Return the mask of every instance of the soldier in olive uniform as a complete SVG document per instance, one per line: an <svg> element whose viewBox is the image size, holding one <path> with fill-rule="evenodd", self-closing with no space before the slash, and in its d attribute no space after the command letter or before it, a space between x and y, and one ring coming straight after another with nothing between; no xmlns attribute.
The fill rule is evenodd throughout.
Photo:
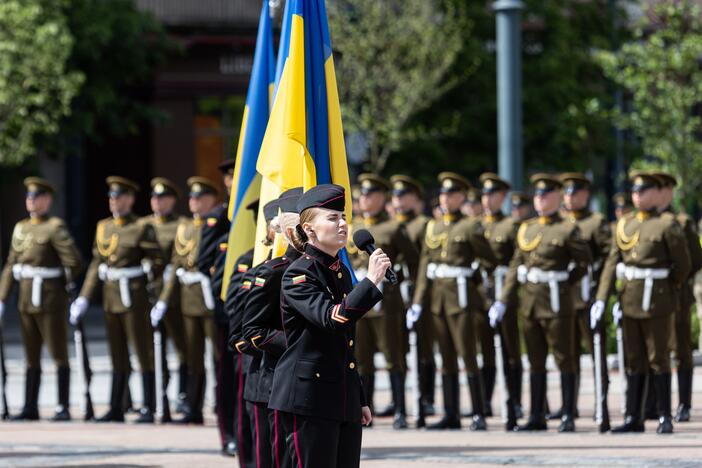
<svg viewBox="0 0 702 468"><path fill-rule="evenodd" d="M415 319L423 313L431 313L443 364L442 374L445 414L441 420L428 428L433 429L460 428L459 403L458 356L462 356L467 374L473 411L471 430L486 430L484 411L484 394L476 357L476 337L473 314L485 314L485 300L478 290L479 278L473 263L479 257L493 264L497 263L478 219L464 218L460 210L466 199L466 192L470 187L470 183L460 175L449 172L438 174L441 185L440 203L444 214L441 222L430 221L427 227L421 256L416 289L412 306L408 312L408 321ZM426 295L430 298L431 310L424 312L422 306L427 300Z"/></svg>
<svg viewBox="0 0 702 468"><path fill-rule="evenodd" d="M357 346L359 357L359 372L363 381L369 403L373 402L374 376L375 370L373 358L376 347L384 354L389 372L392 391L392 407L377 415L382 416L394 415L393 427L397 429L407 428L405 402L405 383L406 367L405 354L407 350L404 315L405 307L399 286L386 282L382 284L383 292L383 299L357 323ZM359 201L362 219L357 219L352 226L352 230L368 229L373 236L377 246L387 253L394 264L406 263L411 278L417 271L418 253L403 224L390 219L385 209L385 205L390 185L388 181L373 174L361 174L358 179L361 186L361 195ZM352 265L359 280L363 279L367 273L368 255L349 243L349 252Z"/></svg>
<svg viewBox="0 0 702 468"><path fill-rule="evenodd" d="M80 255L64 223L60 218L49 216L54 190L53 186L46 180L31 176L23 181L26 187L26 208L30 216L16 224L13 232L10 251L0 278L0 320L3 314L8 297L15 281L19 283L18 308L26 360L25 401L23 409L13 420L39 420L38 397L41 375L40 360L42 346L45 342L57 367L58 385L58 403L53 421L70 421L69 406L69 392L70 372L67 349L65 312L68 304L67 287L80 271Z"/></svg>
<svg viewBox="0 0 702 468"><path fill-rule="evenodd" d="M175 210L175 204L181 193L174 183L167 179L158 177L151 180L151 206L153 214L144 218L144 221L151 223L156 233L156 237L164 259L170 261L172 253L177 227L185 218L179 216ZM164 347L167 339L172 340L177 356L179 364L179 411L183 411L186 397L187 379L186 347L182 312L180 308L180 296L174 293L171 297L171 302L167 304L169 312L163 320L165 326L164 341ZM154 288L153 294L156 299L160 296L163 286L174 272L172 265L167 264L162 277L152 277ZM164 392L167 387L170 378L166 358L164 353L162 366L164 373ZM164 415L169 414L166 408Z"/></svg>
<svg viewBox="0 0 702 468"><path fill-rule="evenodd" d="M174 271L165 284L158 302L151 311L151 323L157 323L172 312L169 307L174 295L179 295L183 316L187 350L188 382L188 409L183 422L198 424L202 424L203 420L202 410L204 398L205 382L205 370L204 359L206 338L216 344L216 333L213 316L215 306L209 270L198 263L202 244L202 232L207 220L206 216L217 204L218 191L214 184L207 179L200 177L190 177L187 182L190 191L189 204L193 217L189 219L182 219L178 224L170 263ZM213 346L216 360L219 359L217 346Z"/></svg>
<svg viewBox="0 0 702 468"><path fill-rule="evenodd" d="M539 216L521 224L517 233L517 248L511 261L501 300L495 303L490 310L491 320L500 320L506 311L506 304L516 300L518 285L522 283L519 307L523 318L524 334L530 363L531 413L527 423L514 429L530 431L547 429L544 410L546 387L546 359L550 347L561 374L561 391L563 403L563 415L558 432L571 432L575 430L574 413L576 357L574 352L575 318L572 290L586 272L591 260L589 249L581 237L577 225L559 216L562 183L556 178L545 174L536 174L530 178L535 188L534 207Z"/></svg>
<svg viewBox="0 0 702 468"><path fill-rule="evenodd" d="M422 213L422 199L424 195L424 191L420 183L414 179L404 175L395 175L390 178L392 186L392 202L396 210L395 220L403 224L410 238L416 246L417 252L421 252L427 225L430 219ZM434 403L436 365L434 358L434 339L433 326L431 314L422 314L416 326L417 332L418 367L420 399L423 406L423 414L427 416L435 414ZM404 282L400 284L403 299L407 305L411 303L413 290L417 280L416 274L412 277L406 264L402 264ZM431 305L428 301L422 305L426 311Z"/></svg>
<svg viewBox="0 0 702 468"><path fill-rule="evenodd" d="M133 347L138 357L142 377L144 404L137 422L154 422L155 396L153 333L148 319L149 301L147 290L147 277L142 262L149 261L154 278L162 274L164 260L153 228L150 223L142 222L131 212L138 187L136 183L122 177L112 176L107 178L110 211L113 216L98 222L93 249L93 256L80 294L71 306L71 323L77 323L87 310L90 301L101 282L108 341L113 370L109 411L98 422L124 422L122 406L123 394L130 369L128 344Z"/></svg>
<svg viewBox="0 0 702 468"><path fill-rule="evenodd" d="M486 284L490 301L501 297L506 275L515 249L517 232L520 222L513 218L505 216L501 210L507 193L511 187L509 183L493 173L484 173L479 177L482 184L482 202L485 213L482 218L483 229L498 262L494 265L486 265L494 273L487 278ZM521 391L522 371L517 309L517 301L507 304L507 310L499 326L498 331L502 339L502 347L504 367L500 372L504 372L508 395L508 409L506 429L511 431L516 425L516 421L521 410ZM495 367L483 366L483 379L495 382ZM492 333L488 333L489 340L483 337L483 347L487 347L492 341ZM489 389L486 384L486 404L490 401Z"/></svg>
<svg viewBox="0 0 702 468"><path fill-rule="evenodd" d="M654 172L653 175L659 178L662 184L660 192L659 211L672 214L682 229L686 239L688 250L690 254L691 269L689 277L682 285L679 306L676 310L674 331L671 335L671 347L675 353L676 359L679 399L679 403L675 418L675 422L687 422L690 418L692 391L692 378L694 372L691 315L691 309L694 302L693 287L694 277L702 266L702 249L698 232L695 224L691 217L684 213L676 213L671 206L674 188L677 184L677 180L672 175L662 172Z"/></svg>
<svg viewBox="0 0 702 468"><path fill-rule="evenodd" d="M580 356L583 344L587 352L595 359L593 338L594 334L590 326L589 310L603 264L608 255L611 244L611 231L609 222L602 214L591 212L588 207L591 195L591 182L582 173L564 173L559 177L564 186L564 207L567 219L578 226L581 237L589 246L593 261L586 274L576 285L572 292L577 315L576 322L576 332L574 344L576 353L576 389L575 410L577 415L578 392L580 379ZM599 432L607 432L610 428L607 404L608 378L606 355L604 348L600 354L600 362L602 389L602 419L599 423ZM603 335L606 328L605 320L601 320L599 324L599 330Z"/></svg>
<svg viewBox="0 0 702 468"><path fill-rule="evenodd" d="M591 309L591 320L598 321L604 314L605 305L616 278L622 280L623 284L620 300L625 349L627 378L626 415L624 424L611 432L644 432L644 424L641 409L644 398L648 369L653 369L654 375L653 379L658 403L659 419L658 433L672 433L673 429L671 410L671 378L669 352L669 340L673 325L672 317L680 295L682 284L688 279L691 266L690 257L683 232L673 215L669 213L659 213L657 207L660 179L647 173L633 173L632 178L632 196L637 212L623 217L617 223L609 256L604 266L597 292L596 300Z"/></svg>

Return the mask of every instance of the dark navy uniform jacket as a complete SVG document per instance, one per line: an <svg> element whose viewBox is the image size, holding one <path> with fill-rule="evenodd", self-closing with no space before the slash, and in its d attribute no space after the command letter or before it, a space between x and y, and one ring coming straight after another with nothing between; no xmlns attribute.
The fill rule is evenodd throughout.
<svg viewBox="0 0 702 468"><path fill-rule="evenodd" d="M282 287L283 295L281 305L284 327L288 346L276 366L269 404L269 408L291 413L340 421L359 422L361 414L361 407L366 405L354 355L356 322L382 298L382 292L367 278L353 286L350 273L338 257L333 257L308 244L304 254L289 267L283 276Z"/></svg>
<svg viewBox="0 0 702 468"><path fill-rule="evenodd" d="M287 348L287 342L283 329L281 310L281 288L283 275L289 266L301 256L300 252L289 246L284 256L275 258L264 263L257 267L252 286L246 298L246 304L243 321L243 338L255 348L263 352L259 370L257 394L256 401L268 403L272 385L274 371L279 358Z"/></svg>

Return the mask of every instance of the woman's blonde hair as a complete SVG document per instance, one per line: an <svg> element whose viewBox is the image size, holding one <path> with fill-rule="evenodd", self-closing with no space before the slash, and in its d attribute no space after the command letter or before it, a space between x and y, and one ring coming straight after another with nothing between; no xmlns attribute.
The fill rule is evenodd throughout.
<svg viewBox="0 0 702 468"><path fill-rule="evenodd" d="M309 239L302 226L306 223L312 222L322 210L318 208L308 208L299 215L299 221L294 230L292 237L289 241L294 248L300 252L304 252L305 246L308 243Z"/></svg>
<svg viewBox="0 0 702 468"><path fill-rule="evenodd" d="M277 222L275 228L277 233L282 234L286 240L289 245L293 243L292 237L294 236L287 231L291 228L294 233L297 225L300 223L300 215L296 213L281 213L277 218Z"/></svg>

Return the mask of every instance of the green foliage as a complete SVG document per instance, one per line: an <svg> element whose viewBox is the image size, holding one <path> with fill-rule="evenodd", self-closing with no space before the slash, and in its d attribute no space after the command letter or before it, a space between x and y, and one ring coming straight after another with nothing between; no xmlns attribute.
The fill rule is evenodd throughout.
<svg viewBox="0 0 702 468"><path fill-rule="evenodd" d="M73 111L69 119L63 122L62 129L69 134L78 134L96 140L107 134L119 136L136 133L140 124L162 116L146 103L148 88L156 67L164 63L167 57L177 50L176 45L169 39L160 23L149 14L138 10L133 0L65 0L64 12L71 32L75 39L75 45L69 60L69 68L85 74L85 83L72 105Z"/></svg>
<svg viewBox="0 0 702 468"><path fill-rule="evenodd" d="M702 100L702 24L699 7L689 0L665 0L654 7L641 26L636 32L633 40L625 44L615 53L603 51L595 55L605 74L631 94L633 111L625 114L614 114L614 121L622 127L633 130L640 139L642 147L647 159L639 162L640 166L656 165L672 172L680 182L680 192L686 204L702 200L699 196L702 183L702 143L698 137L702 129L698 106Z"/></svg>
<svg viewBox="0 0 702 468"><path fill-rule="evenodd" d="M595 170L595 178L604 173L604 162L607 155L613 153L613 133L609 122L602 114L599 108L609 106L613 91L590 53L591 49L608 47L616 34L623 34L622 27L616 27L607 0L564 0L560 1L526 0L522 14L523 34L523 133L525 164L528 171L546 170ZM388 173L395 171L410 172L427 183L435 184L435 174L446 167L473 176L482 171L497 169L497 94L496 89L495 14L490 8L490 2L468 2L464 0L452 0L458 5L465 5L468 18L474 26L463 34L464 46L447 79L460 81L460 86L455 87L411 121L402 148L394 154L388 165Z"/></svg>
<svg viewBox="0 0 702 468"><path fill-rule="evenodd" d="M0 4L0 165L18 165L36 152L37 137L58 132L60 119L69 113L71 100L80 87L83 77L79 71L67 69L67 60L75 45L61 11L61 2L56 0L3 0Z"/></svg>
<svg viewBox="0 0 702 468"><path fill-rule="evenodd" d="M464 8L456 3L439 0L339 0L330 4L330 24L334 47L341 54L337 64L342 108L346 131L363 133L369 142L369 170L380 171L384 168L390 155L406 141L407 122L421 110L428 107L457 83L456 77L446 80L446 75L456 60L463 45L463 35L472 28L464 14Z"/></svg>

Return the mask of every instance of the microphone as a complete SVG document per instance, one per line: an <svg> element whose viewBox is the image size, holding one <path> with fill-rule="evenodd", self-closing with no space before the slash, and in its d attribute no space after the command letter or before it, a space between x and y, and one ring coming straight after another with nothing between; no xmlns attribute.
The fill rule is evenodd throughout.
<svg viewBox="0 0 702 468"><path fill-rule="evenodd" d="M378 248L374 244L375 241L372 235L368 230L361 229L353 233L353 241L357 248L366 252L370 255ZM396 274L390 266L385 273L385 278L392 284L396 284L399 282Z"/></svg>

